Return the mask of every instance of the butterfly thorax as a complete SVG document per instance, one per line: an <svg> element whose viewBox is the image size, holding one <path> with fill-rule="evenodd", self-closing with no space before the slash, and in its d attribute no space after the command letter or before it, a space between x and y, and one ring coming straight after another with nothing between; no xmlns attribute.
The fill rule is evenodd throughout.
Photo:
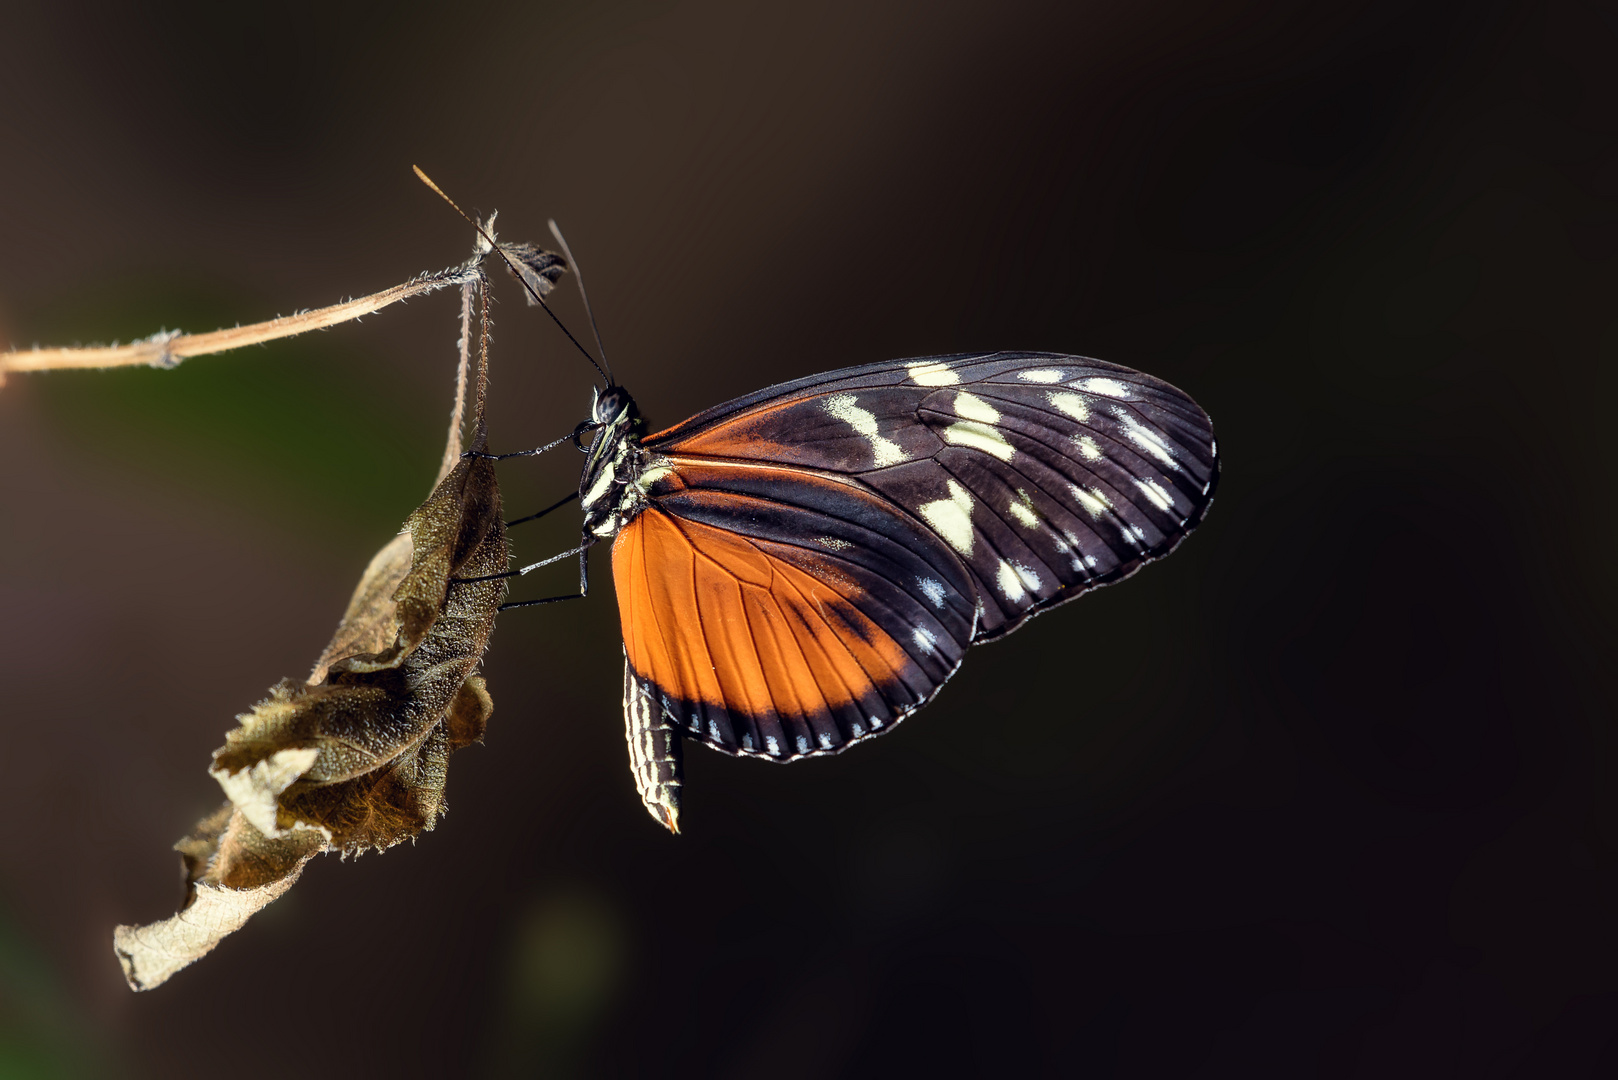
<svg viewBox="0 0 1618 1080"><path fill-rule="evenodd" d="M601 426L588 454L579 489L585 536L604 539L613 537L647 506L646 473L655 464L641 446L643 422L632 398L620 387L612 387L597 397L592 419Z"/></svg>

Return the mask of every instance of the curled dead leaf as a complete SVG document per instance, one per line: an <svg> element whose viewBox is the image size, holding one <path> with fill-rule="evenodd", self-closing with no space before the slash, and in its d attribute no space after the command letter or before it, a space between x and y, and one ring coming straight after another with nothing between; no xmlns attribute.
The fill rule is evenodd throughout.
<svg viewBox="0 0 1618 1080"><path fill-rule="evenodd" d="M444 789L449 753L481 738L493 705L477 669L507 587L503 575L510 564L494 463L484 455L460 456L459 413L467 370L471 285L463 296L461 385L445 463L455 462L399 534L371 560L334 635L305 682L282 681L229 732L209 771L230 800L177 844L185 871L187 898L176 916L143 927L118 926L113 944L132 989L151 989L203 955L292 885L309 859L320 852L382 850L432 828L444 810ZM479 364L472 450L486 447L483 409L487 380L487 282L482 278L484 332Z"/></svg>
<svg viewBox="0 0 1618 1080"><path fill-rule="evenodd" d="M368 777L413 757L455 704L485 647L505 588L504 579L457 581L451 579L491 578L504 572L509 563L493 463L484 458L464 458L407 522L413 561L387 604L373 603L363 618L339 626L357 641L374 636L376 623L397 624L392 645L379 652L350 654L325 663L325 677L317 684L282 682L246 716L215 756L211 773L258 830L271 837L296 826L333 828L328 812L355 817L312 789ZM370 847L385 848L408 835L390 831L333 834L332 845L349 852ZM357 798L366 784L347 788ZM354 603L370 584L363 578Z"/></svg>

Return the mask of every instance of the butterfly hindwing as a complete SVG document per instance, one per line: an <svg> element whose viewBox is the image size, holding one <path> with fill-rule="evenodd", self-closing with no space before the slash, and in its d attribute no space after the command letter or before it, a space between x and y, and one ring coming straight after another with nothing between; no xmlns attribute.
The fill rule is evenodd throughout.
<svg viewBox="0 0 1618 1080"><path fill-rule="evenodd" d="M974 602L981 602L976 641L1009 633L1031 614L1128 575L1146 562L1166 554L1198 524L1212 499L1218 468L1211 422L1190 398L1165 382L1121 366L1085 358L1036 353L998 353L889 362L798 380L722 405L645 440L648 451L797 466L846 475L885 497L919 521L955 552L971 573Z"/></svg>
<svg viewBox="0 0 1618 1080"><path fill-rule="evenodd" d="M931 697L958 665L975 627L970 578L954 552L902 510L855 482L805 470L668 457L658 467L648 507L625 526L614 542L613 564L628 666L680 732L724 751L781 761L839 751L854 742L886 731Z"/></svg>

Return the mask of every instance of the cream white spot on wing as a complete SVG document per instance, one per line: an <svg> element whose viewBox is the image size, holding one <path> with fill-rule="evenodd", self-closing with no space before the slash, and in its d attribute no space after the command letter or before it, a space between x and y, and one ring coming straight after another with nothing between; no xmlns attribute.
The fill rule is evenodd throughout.
<svg viewBox="0 0 1618 1080"><path fill-rule="evenodd" d="M857 721L853 721L850 726L852 735L857 738L864 734L864 727Z"/></svg>
<svg viewBox="0 0 1618 1080"><path fill-rule="evenodd" d="M822 733L818 734L818 740L819 744L822 749L831 749L833 745L833 741L829 733Z"/></svg>
<svg viewBox="0 0 1618 1080"><path fill-rule="evenodd" d="M795 743L798 753L807 753L810 748L808 738L803 735L798 735L795 740Z"/></svg>
<svg viewBox="0 0 1618 1080"><path fill-rule="evenodd" d="M1088 460L1095 460L1101 458L1101 451L1098 445L1090 435L1077 435L1074 439L1082 455Z"/></svg>
<svg viewBox="0 0 1618 1080"><path fill-rule="evenodd" d="M932 602L935 607L942 608L947 594L947 590L944 584L934 579L923 577L918 577L917 582L924 595Z"/></svg>
<svg viewBox="0 0 1618 1080"><path fill-rule="evenodd" d="M1016 451L1007 441L999 429L976 421L964 420L951 425L943 431L943 438L951 444L966 446L987 453L1004 461L1010 461Z"/></svg>
<svg viewBox="0 0 1618 1080"><path fill-rule="evenodd" d="M741 742L743 749L750 751L754 749L754 742L751 733L744 733Z"/></svg>
<svg viewBox="0 0 1618 1080"><path fill-rule="evenodd" d="M716 741L720 741L720 733L716 721L710 719L708 722L708 731L710 738Z"/></svg>
<svg viewBox="0 0 1618 1080"><path fill-rule="evenodd" d="M1126 398L1130 396L1130 388L1124 384L1113 379L1101 377L1093 377L1080 380L1075 384L1079 388L1098 395L1116 398Z"/></svg>
<svg viewBox="0 0 1618 1080"><path fill-rule="evenodd" d="M1041 523L1037 514L1031 507L1031 501L1025 491L1019 489L1018 494L1020 498L1011 499L1008 506L1009 511L1021 524L1030 529L1037 529Z"/></svg>
<svg viewBox="0 0 1618 1080"><path fill-rule="evenodd" d="M958 374L943 363L934 362L908 365L907 368L911 381L922 386L945 386L958 384L959 380Z"/></svg>
<svg viewBox="0 0 1618 1080"><path fill-rule="evenodd" d="M1018 373L1019 379L1026 382L1044 384L1052 384L1061 382L1065 374L1059 370L1049 369L1033 369L1023 371Z"/></svg>
<svg viewBox="0 0 1618 1080"><path fill-rule="evenodd" d="M1129 439L1149 454L1176 471L1181 471L1173 453L1158 433L1142 424L1125 409L1117 409L1116 414L1123 425Z"/></svg>
<svg viewBox="0 0 1618 1080"><path fill-rule="evenodd" d="M1031 593L1037 593L1042 583L1041 578L1031 569L1019 563L1013 563L1012 565L1023 584Z"/></svg>
<svg viewBox="0 0 1618 1080"><path fill-rule="evenodd" d="M815 542L826 548L837 551L847 550L853 547L852 543L842 539L831 537L818 537Z"/></svg>
<svg viewBox="0 0 1618 1080"><path fill-rule="evenodd" d="M1154 505L1165 512L1173 509L1173 499L1170 493L1158 485L1153 479L1137 479L1136 484Z"/></svg>
<svg viewBox="0 0 1618 1080"><path fill-rule="evenodd" d="M780 752L779 744L775 736L771 735L765 736L766 752L773 756L778 756Z"/></svg>
<svg viewBox="0 0 1618 1080"><path fill-rule="evenodd" d="M917 510L932 529L962 555L970 555L973 549L974 533L970 515L973 505L973 497L960 483L952 478L948 482L949 497L922 504Z"/></svg>
<svg viewBox="0 0 1618 1080"><path fill-rule="evenodd" d="M1071 494L1078 503L1091 517L1099 519L1111 506L1110 501L1105 494L1098 489L1086 490L1070 483L1069 488Z"/></svg>
<svg viewBox="0 0 1618 1080"><path fill-rule="evenodd" d="M924 628L915 628L912 635L914 643L925 653L931 655L937 652L937 639L931 632Z"/></svg>
<svg viewBox="0 0 1618 1080"><path fill-rule="evenodd" d="M871 444L873 452L873 463L875 467L883 467L905 461L905 454L898 444L880 434L877 420L874 414L858 406L855 394L840 394L829 397L825 402L825 410L835 418L848 424Z"/></svg>
<svg viewBox="0 0 1618 1080"><path fill-rule="evenodd" d="M954 408L957 415L967 420L977 421L986 424L995 424L1000 420L1000 414L990 403L972 393L960 392L955 395Z"/></svg>
<svg viewBox="0 0 1618 1080"><path fill-rule="evenodd" d="M1002 559L999 564L996 577L996 583L1000 591L1008 600L1014 604L1021 602L1026 594L1021 576L1011 564Z"/></svg>
<svg viewBox="0 0 1618 1080"><path fill-rule="evenodd" d="M868 718L870 722L873 731L878 730L882 727L884 722L878 717L873 715Z"/></svg>
<svg viewBox="0 0 1618 1080"><path fill-rule="evenodd" d="M1090 412L1087 401L1079 394L1053 391L1047 393L1047 398L1054 407L1065 414L1081 422L1086 422L1089 418Z"/></svg>

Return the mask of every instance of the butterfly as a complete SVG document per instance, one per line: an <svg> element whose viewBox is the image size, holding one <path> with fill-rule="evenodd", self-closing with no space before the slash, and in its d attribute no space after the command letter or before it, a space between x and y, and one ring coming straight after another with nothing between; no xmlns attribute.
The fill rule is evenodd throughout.
<svg viewBox="0 0 1618 1080"><path fill-rule="evenodd" d="M1188 395L1162 380L1106 361L1039 351L923 357L847 368L768 387L648 435L633 397L568 334L603 377L589 417L570 437L587 454L576 496L584 514L581 546L513 573L579 555L579 593L503 606L529 606L588 593L587 548L610 540L624 656L623 707L631 767L642 802L655 821L678 833L684 740L696 741L727 754L783 762L833 754L892 730L939 692L972 645L1008 635L1034 615L1125 577L1170 552L1204 519L1220 468L1211 420ZM584 294L577 264L553 221L550 227ZM474 219L462 212L495 250L502 250ZM543 306L543 290L529 285L530 298Z"/></svg>
<svg viewBox="0 0 1618 1080"><path fill-rule="evenodd" d="M598 428L579 485L585 544L610 539L624 650L624 712L632 769L642 801L655 820L678 832L684 739L700 742L724 753L781 762L832 754L893 729L937 694L972 645L1005 636L1033 616L1164 557L1200 523L1212 500L1220 466L1211 421L1190 397L1167 383L1117 364L1051 353L1003 352L929 357L849 368L769 387L645 437L635 400L617 384L595 397L591 423Z"/></svg>

